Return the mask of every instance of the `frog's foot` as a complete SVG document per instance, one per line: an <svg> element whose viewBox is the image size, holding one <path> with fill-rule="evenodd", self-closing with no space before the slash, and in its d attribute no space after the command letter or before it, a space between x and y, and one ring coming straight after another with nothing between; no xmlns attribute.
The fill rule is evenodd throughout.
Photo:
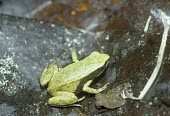
<svg viewBox="0 0 170 116"><path fill-rule="evenodd" d="M76 103L83 100L85 97L85 96L79 99L77 97L74 93L62 91L58 91L60 92L55 92L53 93L54 97L53 97L48 100L48 104L52 105L53 106L80 106L80 107L82 106L78 104L74 104Z"/></svg>
<svg viewBox="0 0 170 116"><path fill-rule="evenodd" d="M84 83L83 90L83 91L94 94L100 93L101 92L105 89L106 89L108 83L103 86L103 87L96 89L89 87L89 86L92 82L92 80L89 80L85 85Z"/></svg>
<svg viewBox="0 0 170 116"><path fill-rule="evenodd" d="M48 66L47 65L43 72L41 77L40 78L40 82L41 86L45 86L54 76L55 78L55 76L58 72L58 68L56 64L54 63L52 64Z"/></svg>
<svg viewBox="0 0 170 116"><path fill-rule="evenodd" d="M77 54L75 49L73 49L72 52L72 58L73 62L78 62L79 61L77 57Z"/></svg>

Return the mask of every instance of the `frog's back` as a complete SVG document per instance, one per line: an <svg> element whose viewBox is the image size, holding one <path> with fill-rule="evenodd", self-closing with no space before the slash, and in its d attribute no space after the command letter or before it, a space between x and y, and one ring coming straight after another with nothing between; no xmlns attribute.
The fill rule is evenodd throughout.
<svg viewBox="0 0 170 116"><path fill-rule="evenodd" d="M106 62L109 58L109 55L105 54L101 54L98 52L92 52L90 55L82 60L79 61L75 63L73 63L65 67L59 71L60 75L61 73L64 79L62 80L69 83L71 83L69 82L80 80L85 77L87 76L96 70L104 66Z"/></svg>

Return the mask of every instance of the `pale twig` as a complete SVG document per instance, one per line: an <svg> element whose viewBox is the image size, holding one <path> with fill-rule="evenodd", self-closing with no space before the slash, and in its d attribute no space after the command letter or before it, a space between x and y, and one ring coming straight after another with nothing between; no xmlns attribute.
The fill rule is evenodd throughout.
<svg viewBox="0 0 170 116"><path fill-rule="evenodd" d="M144 28L144 32L147 33L151 19L153 17L149 16L147 20L146 24Z"/></svg>
<svg viewBox="0 0 170 116"><path fill-rule="evenodd" d="M158 10L160 17L164 27L164 30L161 43L158 55L157 63L156 66L153 71L148 81L143 89L140 93L139 97L134 97L132 93L130 93L127 91L123 91L122 94L121 94L124 99L129 98L135 100L142 100L147 93L150 88L155 80L160 69L162 63L164 51L165 51L166 44L168 33L170 26L170 17L169 17L166 15L165 14L162 10Z"/></svg>

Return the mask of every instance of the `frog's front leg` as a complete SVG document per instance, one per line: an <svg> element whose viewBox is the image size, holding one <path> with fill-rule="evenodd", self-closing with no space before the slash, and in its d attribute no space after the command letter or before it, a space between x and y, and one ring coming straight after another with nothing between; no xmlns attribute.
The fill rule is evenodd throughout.
<svg viewBox="0 0 170 116"><path fill-rule="evenodd" d="M59 92L55 92L53 93L54 97L53 97L48 100L48 104L55 106L80 106L80 107L82 106L78 104L74 104L76 103L83 100L85 97L85 96L79 99L77 97L74 93L62 91L57 91Z"/></svg>
<svg viewBox="0 0 170 116"><path fill-rule="evenodd" d="M107 86L108 83L103 86L103 87L96 89L89 87L89 86L92 82L92 80L89 80L85 85L84 83L83 90L84 91L89 93L96 94L102 92Z"/></svg>
<svg viewBox="0 0 170 116"><path fill-rule="evenodd" d="M78 61L76 50L72 50L72 54L71 55L73 63L74 62L78 62L79 60Z"/></svg>
<svg viewBox="0 0 170 116"><path fill-rule="evenodd" d="M40 78L40 82L41 86L45 86L54 76L55 78L55 76L58 72L58 68L56 64L52 63L54 64L49 65L51 66L46 66L46 67L43 72L41 77Z"/></svg>

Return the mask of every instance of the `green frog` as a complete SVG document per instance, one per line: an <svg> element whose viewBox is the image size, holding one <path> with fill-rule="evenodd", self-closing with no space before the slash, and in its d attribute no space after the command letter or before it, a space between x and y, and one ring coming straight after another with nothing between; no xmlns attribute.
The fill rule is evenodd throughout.
<svg viewBox="0 0 170 116"><path fill-rule="evenodd" d="M88 78L88 79L85 84L83 80L87 78L90 74L104 66L107 62L109 58L109 55L107 54L102 54L96 51L92 52L90 55L83 59L79 61L77 58L77 55L75 51L72 51L72 57L73 63L59 70L58 69L57 65L54 63L49 66L46 67L43 72L41 77L40 78L40 82L41 86L44 86L48 84L48 88L47 91L54 97L52 97L48 100L48 104L52 105L53 106L82 106L76 103L84 99L85 97L84 95L82 98L78 98L75 93L76 90L79 89L82 91L89 93L96 94L101 92L106 88L108 83L103 86L103 87L96 89L89 87L89 86L92 82L92 78ZM83 82L83 87L79 86L81 82L82 84Z"/></svg>

